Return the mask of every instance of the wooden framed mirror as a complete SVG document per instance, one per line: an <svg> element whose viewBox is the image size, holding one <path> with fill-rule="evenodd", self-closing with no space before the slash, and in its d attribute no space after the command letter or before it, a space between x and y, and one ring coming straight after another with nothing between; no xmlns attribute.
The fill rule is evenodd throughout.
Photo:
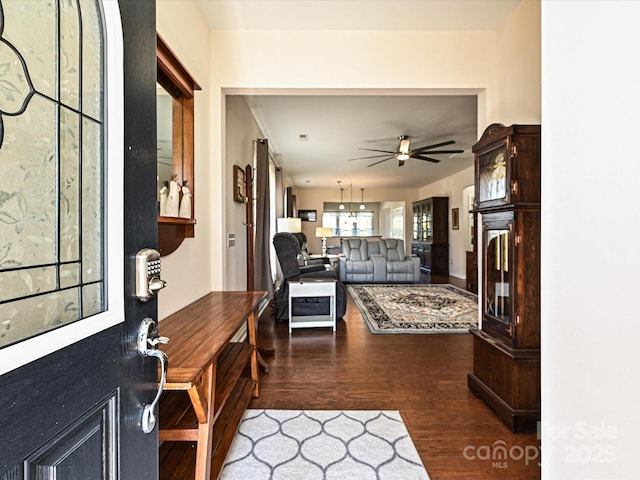
<svg viewBox="0 0 640 480"><path fill-rule="evenodd" d="M160 35L157 34L157 75L158 163L157 167L158 215L158 248L162 256L169 254L178 248L184 239L195 237L195 227L194 136L194 91L202 89L178 59ZM176 202L181 207L174 209L164 207L169 195L177 195Z"/></svg>

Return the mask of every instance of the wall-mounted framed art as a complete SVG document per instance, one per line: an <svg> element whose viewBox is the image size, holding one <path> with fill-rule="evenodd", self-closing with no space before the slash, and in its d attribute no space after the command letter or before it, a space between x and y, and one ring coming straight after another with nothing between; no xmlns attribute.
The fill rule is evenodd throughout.
<svg viewBox="0 0 640 480"><path fill-rule="evenodd" d="M453 208L451 212L451 216L452 228L454 230L458 230L459 228L459 208Z"/></svg>
<svg viewBox="0 0 640 480"><path fill-rule="evenodd" d="M317 221L317 211L315 210L298 210L298 216L302 221L315 222Z"/></svg>
<svg viewBox="0 0 640 480"><path fill-rule="evenodd" d="M234 165L233 168L233 198L235 202L244 203L246 198L245 175L244 171L240 166Z"/></svg>

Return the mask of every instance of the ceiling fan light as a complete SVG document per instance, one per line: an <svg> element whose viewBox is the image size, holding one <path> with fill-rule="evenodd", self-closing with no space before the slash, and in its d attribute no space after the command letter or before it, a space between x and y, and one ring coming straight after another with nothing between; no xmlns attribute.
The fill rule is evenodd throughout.
<svg viewBox="0 0 640 480"><path fill-rule="evenodd" d="M397 159L400 161L404 161L409 159L410 158L408 154L406 153L400 153L397 155Z"/></svg>
<svg viewBox="0 0 640 480"><path fill-rule="evenodd" d="M408 154L410 145L410 141L407 136L400 136L399 152L403 154Z"/></svg>

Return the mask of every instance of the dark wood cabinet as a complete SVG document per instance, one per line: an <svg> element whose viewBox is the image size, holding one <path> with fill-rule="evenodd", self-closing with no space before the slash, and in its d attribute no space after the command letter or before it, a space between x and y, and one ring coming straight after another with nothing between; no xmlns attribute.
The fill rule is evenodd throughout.
<svg viewBox="0 0 640 480"><path fill-rule="evenodd" d="M535 429L540 418L540 159L540 126L519 125L508 127L493 125L488 127L481 139L473 148L476 164L476 212L478 216L479 242L477 253L481 260L479 303L482 317L481 329L473 329L474 341L474 372L468 376L468 387L486 402L512 431L521 431ZM491 164L503 172L496 175L486 173ZM506 187L499 186L503 180Z"/></svg>
<svg viewBox="0 0 640 480"><path fill-rule="evenodd" d="M449 248L448 237L449 233L448 216L448 197L432 197L412 203L413 221L412 252L420 258L421 269L431 274L449 274Z"/></svg>

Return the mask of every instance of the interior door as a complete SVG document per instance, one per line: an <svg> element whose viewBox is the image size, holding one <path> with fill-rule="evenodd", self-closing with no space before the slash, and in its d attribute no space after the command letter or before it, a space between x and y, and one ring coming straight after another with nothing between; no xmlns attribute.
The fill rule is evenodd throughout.
<svg viewBox="0 0 640 480"><path fill-rule="evenodd" d="M153 401L157 390L158 360L137 353L138 328L145 318L157 316L157 300L142 302L135 297L134 257L140 249L157 245L155 178L155 71L155 0L67 0L63 1L1 0L0 52L0 479L157 479L157 428L147 435L142 429L143 406Z"/></svg>

